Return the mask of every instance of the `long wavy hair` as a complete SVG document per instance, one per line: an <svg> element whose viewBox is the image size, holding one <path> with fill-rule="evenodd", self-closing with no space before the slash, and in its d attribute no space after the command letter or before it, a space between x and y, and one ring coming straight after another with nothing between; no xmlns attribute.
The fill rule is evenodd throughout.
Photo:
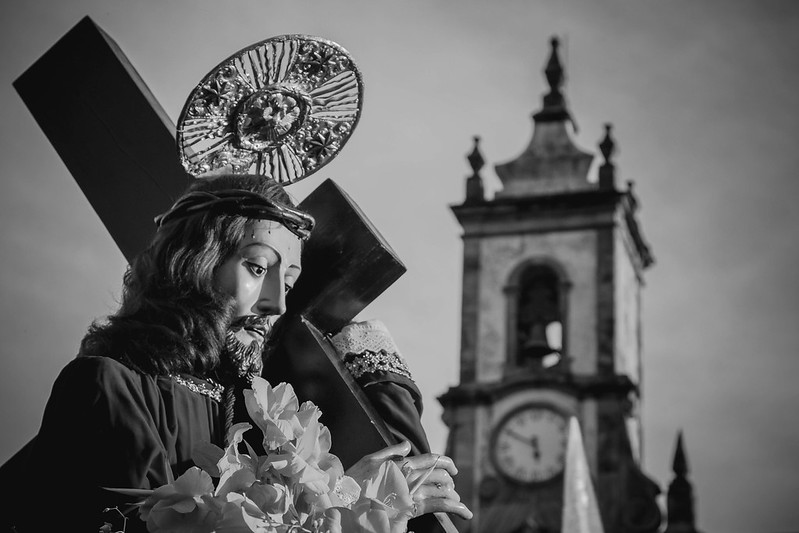
<svg viewBox="0 0 799 533"><path fill-rule="evenodd" d="M135 258L124 276L121 306L118 311L101 322L95 321L82 341L80 355L110 356L137 371L153 375L187 373L201 377L210 377L217 368L227 329L233 318L233 299L216 288L214 282L217 269L237 251L249 219L240 216L219 214L208 211L172 220L159 228L150 246ZM224 175L209 179L197 180L187 192L238 189L256 192L275 202L294 208L294 203L281 186L272 180L260 176L238 175Z"/></svg>

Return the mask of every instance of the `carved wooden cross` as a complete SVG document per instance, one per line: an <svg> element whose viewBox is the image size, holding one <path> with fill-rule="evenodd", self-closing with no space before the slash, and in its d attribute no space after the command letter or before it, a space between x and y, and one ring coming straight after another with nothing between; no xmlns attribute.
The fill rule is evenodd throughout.
<svg viewBox="0 0 799 533"><path fill-rule="evenodd" d="M168 209L188 184L188 178L177 158L173 124L116 43L86 16L13 84L129 262L146 246L155 232L153 218ZM347 413L329 425L333 437L333 450L347 467L360 457L393 442L384 422L343 366L328 339L406 271L390 247L352 201L338 186L328 179L299 206L317 218L317 229L303 249L304 272L288 298L289 334L306 339L301 350L290 357L307 359L308 364L291 366L321 372L334 393L313 399L324 412ZM55 113L50 82L58 79L60 102ZM290 369L280 379L301 382L306 377ZM455 532L447 516L439 513L440 530ZM416 523L414 529L428 531L432 520L426 525ZM1 469L7 474L16 456Z"/></svg>

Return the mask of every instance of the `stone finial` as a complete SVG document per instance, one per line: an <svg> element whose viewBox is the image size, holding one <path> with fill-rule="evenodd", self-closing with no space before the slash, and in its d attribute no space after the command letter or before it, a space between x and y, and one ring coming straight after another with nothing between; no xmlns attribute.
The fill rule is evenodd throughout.
<svg viewBox="0 0 799 533"><path fill-rule="evenodd" d="M599 168L599 189L615 189L615 167L611 159L616 151L616 144L611 134L612 130L612 124L606 122L605 126L605 133L604 138L599 142L598 146L604 158L604 163Z"/></svg>
<svg viewBox="0 0 799 533"><path fill-rule="evenodd" d="M560 45L558 37L553 36L550 41L551 51L549 59L544 70L544 73L549 86L549 92L543 96L543 109L534 115L536 122L548 122L571 121L576 131L576 126L568 110L562 88L565 77L565 72L560 60L558 50Z"/></svg>
<svg viewBox="0 0 799 533"><path fill-rule="evenodd" d="M479 172L486 163L480 151L479 146L480 136L474 136L473 139L474 144L472 152L466 157L472 169L473 174L466 181L466 196L465 203L474 203L483 202L485 198L483 182Z"/></svg>
<svg viewBox="0 0 799 533"><path fill-rule="evenodd" d="M599 148L605 160L605 164L612 164L611 160L611 156L615 154L616 149L616 145L611 135L612 129L612 123L607 123L604 125L605 129L605 136L599 144Z"/></svg>
<svg viewBox="0 0 799 533"><path fill-rule="evenodd" d="M480 137L478 136L474 136L473 139L474 144L472 152L466 157L473 171L473 176L479 177L479 171L484 167L485 161L480 151L479 147Z"/></svg>
<svg viewBox="0 0 799 533"><path fill-rule="evenodd" d="M550 93L559 93L563 82L564 75L564 71L560 61L558 52L559 44L559 39L555 36L553 36L550 41L551 49L551 54L545 69L545 75L550 88Z"/></svg>

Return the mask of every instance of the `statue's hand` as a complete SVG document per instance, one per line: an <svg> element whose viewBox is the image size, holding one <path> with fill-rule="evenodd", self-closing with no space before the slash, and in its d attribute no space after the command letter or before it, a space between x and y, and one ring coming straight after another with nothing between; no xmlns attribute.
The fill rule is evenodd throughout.
<svg viewBox="0 0 799 533"><path fill-rule="evenodd" d="M469 509L460 501L460 497L456 490L452 476L456 475L458 471L452 459L446 456L432 453L405 458L399 461L400 469L407 479L412 498L416 504L416 512L414 516L436 512L443 512L452 513L465 519L471 519L473 515Z"/></svg>
<svg viewBox="0 0 799 533"><path fill-rule="evenodd" d="M405 442L397 445L390 446L364 457L348 470L347 474L363 485L366 481L372 479L376 476L381 465L386 461L391 460L396 462L405 477L414 505L398 517L402 522L419 515L437 512L453 513L465 519L472 519L472 512L460 501L460 497L455 489L452 477L458 472L450 457L430 453L406 458L411 449L409 443Z"/></svg>

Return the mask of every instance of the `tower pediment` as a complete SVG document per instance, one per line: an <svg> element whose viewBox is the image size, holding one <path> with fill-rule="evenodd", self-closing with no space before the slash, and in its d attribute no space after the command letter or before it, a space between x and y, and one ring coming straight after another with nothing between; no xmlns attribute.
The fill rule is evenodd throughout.
<svg viewBox="0 0 799 533"><path fill-rule="evenodd" d="M597 187L587 179L593 155L578 148L571 138L565 121L541 122L536 121L532 139L523 153L515 159L506 163L496 165L495 170L503 184L503 189L497 192L497 197L518 197L561 192L585 190Z"/></svg>

